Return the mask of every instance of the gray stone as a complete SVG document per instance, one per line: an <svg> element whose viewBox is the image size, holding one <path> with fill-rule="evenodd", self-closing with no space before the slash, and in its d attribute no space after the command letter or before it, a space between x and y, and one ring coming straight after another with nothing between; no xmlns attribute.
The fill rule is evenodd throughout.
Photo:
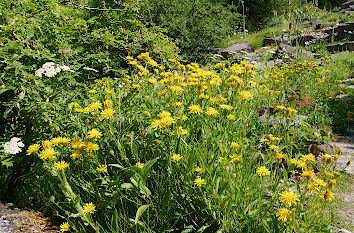
<svg viewBox="0 0 354 233"><path fill-rule="evenodd" d="M339 228L338 233L353 233L345 229L340 229Z"/></svg>
<svg viewBox="0 0 354 233"><path fill-rule="evenodd" d="M354 41L348 41L350 42L340 43L336 44L326 45L327 50L332 53L346 51L350 51L350 52L354 51Z"/></svg>
<svg viewBox="0 0 354 233"><path fill-rule="evenodd" d="M220 52L222 56L226 59L231 55L233 55L242 51L250 52L252 50L251 46L247 43L237 43L225 49Z"/></svg>
<svg viewBox="0 0 354 233"><path fill-rule="evenodd" d="M263 39L263 46L274 45L276 45L280 43L280 41L276 39L267 37Z"/></svg>

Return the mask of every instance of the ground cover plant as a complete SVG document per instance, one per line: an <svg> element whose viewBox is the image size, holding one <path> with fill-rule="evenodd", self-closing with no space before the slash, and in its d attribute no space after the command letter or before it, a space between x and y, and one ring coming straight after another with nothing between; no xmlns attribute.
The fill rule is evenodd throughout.
<svg viewBox="0 0 354 233"><path fill-rule="evenodd" d="M62 231L101 232L218 232L318 232L329 230L330 226L322 222L327 204L335 198L333 189L340 174L335 171L335 162L340 156L340 150L329 145L333 135L330 128L324 125L331 123L330 118L323 114L327 112L326 102L340 91L329 70L310 62L276 67L263 73L246 61L236 64L218 63L209 67L209 71L202 69L196 63L184 64L173 59L164 65L159 64L146 53L142 53L137 58L127 57L127 63L132 67L130 75L117 80L106 78L96 79L94 84L83 85L68 99L59 104L61 117L55 137L33 142L27 149L27 158L34 158L51 182L44 182L51 191L42 190L41 198L51 200L47 205L66 221L61 226Z"/></svg>

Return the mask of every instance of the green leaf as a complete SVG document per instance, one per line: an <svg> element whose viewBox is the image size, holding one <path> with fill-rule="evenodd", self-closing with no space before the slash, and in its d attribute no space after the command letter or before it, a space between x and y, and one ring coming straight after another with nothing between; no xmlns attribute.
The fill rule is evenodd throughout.
<svg viewBox="0 0 354 233"><path fill-rule="evenodd" d="M141 216L147 209L150 205L142 205L142 207L141 205L137 211L136 216L134 221L135 225L139 222L139 219Z"/></svg>

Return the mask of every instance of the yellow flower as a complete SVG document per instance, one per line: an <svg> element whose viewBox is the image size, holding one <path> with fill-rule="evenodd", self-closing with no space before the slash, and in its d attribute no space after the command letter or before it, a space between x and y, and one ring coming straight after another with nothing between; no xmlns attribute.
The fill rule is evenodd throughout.
<svg viewBox="0 0 354 233"><path fill-rule="evenodd" d="M259 167L257 168L256 173L261 176L268 176L270 175L270 171L264 166Z"/></svg>
<svg viewBox="0 0 354 233"><path fill-rule="evenodd" d="M90 214L94 212L96 207L95 206L94 204L90 202L91 203L86 203L84 206L84 212Z"/></svg>
<svg viewBox="0 0 354 233"><path fill-rule="evenodd" d="M334 194L328 189L324 190L321 194L321 198L325 200L331 201L334 200Z"/></svg>
<svg viewBox="0 0 354 233"><path fill-rule="evenodd" d="M333 180L330 180L328 185L329 189L333 188L336 183L336 179L331 179Z"/></svg>
<svg viewBox="0 0 354 233"><path fill-rule="evenodd" d="M111 118L115 112L116 111L111 108L108 108L104 110L100 113L99 120L102 120Z"/></svg>
<svg viewBox="0 0 354 233"><path fill-rule="evenodd" d="M163 111L158 114L159 116L159 117L163 118L166 117L170 117L171 115L171 113L167 111Z"/></svg>
<svg viewBox="0 0 354 233"><path fill-rule="evenodd" d="M326 186L326 183L321 179L315 179L314 182L316 185L321 186Z"/></svg>
<svg viewBox="0 0 354 233"><path fill-rule="evenodd" d="M56 145L65 144L69 142L70 140L69 138L63 137L59 137L51 139L51 141L50 141L52 145Z"/></svg>
<svg viewBox="0 0 354 233"><path fill-rule="evenodd" d="M301 158L301 160L307 163L310 163L315 161L315 157L312 153L308 153L310 154L305 155L304 154Z"/></svg>
<svg viewBox="0 0 354 233"><path fill-rule="evenodd" d="M184 90L183 89L181 86L174 85L176 86L171 86L170 88L173 92L180 93Z"/></svg>
<svg viewBox="0 0 354 233"><path fill-rule="evenodd" d="M66 162L62 160L62 161L56 163L56 168L59 170L65 170L69 167L69 163Z"/></svg>
<svg viewBox="0 0 354 233"><path fill-rule="evenodd" d="M285 204L289 207L297 203L295 202L299 200L297 194L293 193L295 192L289 191L291 192L287 191L285 191L281 193L280 197L280 201L284 204Z"/></svg>
<svg viewBox="0 0 354 233"><path fill-rule="evenodd" d="M291 164L297 166L297 165L300 161L298 159L294 158L292 158L290 162Z"/></svg>
<svg viewBox="0 0 354 233"><path fill-rule="evenodd" d="M176 123L175 122L174 118L170 116L165 116L167 117L164 117L160 120L162 121L164 125L171 125L172 123Z"/></svg>
<svg viewBox="0 0 354 233"><path fill-rule="evenodd" d="M275 151L279 149L279 147L275 145L270 145L270 149L275 150Z"/></svg>
<svg viewBox="0 0 354 233"><path fill-rule="evenodd" d="M70 109L73 108L77 107L80 105L76 102L73 102L68 105Z"/></svg>
<svg viewBox="0 0 354 233"><path fill-rule="evenodd" d="M173 154L173 156L171 156L171 159L176 162L180 160L181 160L182 156L179 154Z"/></svg>
<svg viewBox="0 0 354 233"><path fill-rule="evenodd" d="M98 92L95 90L90 90L88 91L90 94L94 94Z"/></svg>
<svg viewBox="0 0 354 233"><path fill-rule="evenodd" d="M164 122L160 119L158 120L154 120L151 124L151 125L154 130L161 129L164 127Z"/></svg>
<svg viewBox="0 0 354 233"><path fill-rule="evenodd" d="M60 225L60 231L63 232L68 231L70 227L70 224L67 222L63 223Z"/></svg>
<svg viewBox="0 0 354 233"><path fill-rule="evenodd" d="M89 142L88 143L87 141L85 150L88 152L97 151L99 149L99 145L95 143Z"/></svg>
<svg viewBox="0 0 354 233"><path fill-rule="evenodd" d="M232 148L236 148L240 146L237 142L231 142L231 146Z"/></svg>
<svg viewBox="0 0 354 233"><path fill-rule="evenodd" d="M166 94L167 94L168 91L166 90L161 91L158 95L161 96L162 96Z"/></svg>
<svg viewBox="0 0 354 233"><path fill-rule="evenodd" d="M71 156L74 160L81 157L81 155L80 151L76 151L73 153L72 154Z"/></svg>
<svg viewBox="0 0 354 233"><path fill-rule="evenodd" d="M231 114L227 115L227 117L229 120L233 120L237 117L234 116L236 115Z"/></svg>
<svg viewBox="0 0 354 233"><path fill-rule="evenodd" d="M283 159L286 155L285 153L281 152L277 152L276 155L276 157L279 161Z"/></svg>
<svg viewBox="0 0 354 233"><path fill-rule="evenodd" d="M188 108L190 113L199 114L202 112L202 108L198 105L190 105Z"/></svg>
<svg viewBox="0 0 354 233"><path fill-rule="evenodd" d="M97 102L92 102L88 107L92 110L96 110L102 108L102 104L100 102L96 101Z"/></svg>
<svg viewBox="0 0 354 233"><path fill-rule="evenodd" d="M139 168L143 168L144 167L144 163L142 163L138 162L134 165Z"/></svg>
<svg viewBox="0 0 354 233"><path fill-rule="evenodd" d="M295 109L290 107L287 109L285 110L290 114L296 113L298 111Z"/></svg>
<svg viewBox="0 0 354 233"><path fill-rule="evenodd" d="M231 163L234 163L240 160L241 156L241 155L234 154L229 156L231 159Z"/></svg>
<svg viewBox="0 0 354 233"><path fill-rule="evenodd" d="M198 186L199 187L200 187L205 184L206 184L206 183L205 179L200 179L202 178L198 177L194 180L194 184Z"/></svg>
<svg viewBox="0 0 354 233"><path fill-rule="evenodd" d="M291 214L290 210L286 209L287 208L283 208L279 210L276 214L276 215L278 218L280 220L284 222L285 222L289 219L291 219L291 215L289 214Z"/></svg>
<svg viewBox="0 0 354 233"><path fill-rule="evenodd" d="M182 126L179 126L178 129L180 133L182 136L186 136L188 134L188 130L187 129L183 129Z"/></svg>
<svg viewBox="0 0 354 233"><path fill-rule="evenodd" d="M209 107L207 111L205 113L208 115L215 116L219 114L219 113L215 108L211 107Z"/></svg>
<svg viewBox="0 0 354 233"><path fill-rule="evenodd" d="M42 141L42 145L43 149L49 149L51 145L51 142L48 140L44 140L46 141Z"/></svg>
<svg viewBox="0 0 354 233"><path fill-rule="evenodd" d="M315 175L314 170L310 170L302 172L301 176L305 178L309 178L309 179L314 177Z"/></svg>
<svg viewBox="0 0 354 233"><path fill-rule="evenodd" d="M182 102L175 102L175 106L179 107L183 105Z"/></svg>
<svg viewBox="0 0 354 233"><path fill-rule="evenodd" d="M262 140L261 138L260 143L264 144L262 143L265 143L269 142L269 140L265 138L263 139Z"/></svg>
<svg viewBox="0 0 354 233"><path fill-rule="evenodd" d="M106 94L110 96L114 95L113 94L113 91L111 90L106 90Z"/></svg>
<svg viewBox="0 0 354 233"><path fill-rule="evenodd" d="M202 172L202 168L198 166L199 167L197 167L193 170L198 173Z"/></svg>
<svg viewBox="0 0 354 233"><path fill-rule="evenodd" d="M126 59L129 60L133 60L135 59L131 56L127 56Z"/></svg>
<svg viewBox="0 0 354 233"><path fill-rule="evenodd" d="M111 100L107 99L104 101L104 106L107 108L112 108L113 106L113 104Z"/></svg>
<svg viewBox="0 0 354 233"><path fill-rule="evenodd" d="M71 147L74 148L82 149L85 145L81 139L76 139L71 142Z"/></svg>
<svg viewBox="0 0 354 233"><path fill-rule="evenodd" d="M242 99L247 100L251 99L252 97L252 93L248 91L242 91L239 93Z"/></svg>
<svg viewBox="0 0 354 233"><path fill-rule="evenodd" d="M97 168L98 171L102 173L107 172L107 165L99 165Z"/></svg>
<svg viewBox="0 0 354 233"><path fill-rule="evenodd" d="M58 153L54 150L55 149L49 148L43 151L42 152L42 159L54 159L56 158L55 155L56 154Z"/></svg>
<svg viewBox="0 0 354 233"><path fill-rule="evenodd" d="M233 106L224 104L221 104L220 107L221 109L226 110L232 110L235 108Z"/></svg>
<svg viewBox="0 0 354 233"><path fill-rule="evenodd" d="M88 137L89 139L96 138L96 139L101 137L102 135L102 133L96 129L91 129L93 130L88 131L88 135L90 135Z"/></svg>
<svg viewBox="0 0 354 233"><path fill-rule="evenodd" d="M40 144L32 144L34 145L30 145L27 150L27 152L26 150L27 155L31 155L33 153L37 152L39 150L40 146Z"/></svg>

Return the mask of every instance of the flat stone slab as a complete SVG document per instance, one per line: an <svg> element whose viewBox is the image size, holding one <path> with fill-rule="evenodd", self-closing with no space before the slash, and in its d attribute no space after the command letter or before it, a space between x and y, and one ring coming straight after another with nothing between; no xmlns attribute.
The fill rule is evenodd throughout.
<svg viewBox="0 0 354 233"><path fill-rule="evenodd" d="M220 52L223 57L226 58L230 55L233 54L238 53L242 51L244 51L248 52L252 50L251 46L247 43L237 43L225 49Z"/></svg>

